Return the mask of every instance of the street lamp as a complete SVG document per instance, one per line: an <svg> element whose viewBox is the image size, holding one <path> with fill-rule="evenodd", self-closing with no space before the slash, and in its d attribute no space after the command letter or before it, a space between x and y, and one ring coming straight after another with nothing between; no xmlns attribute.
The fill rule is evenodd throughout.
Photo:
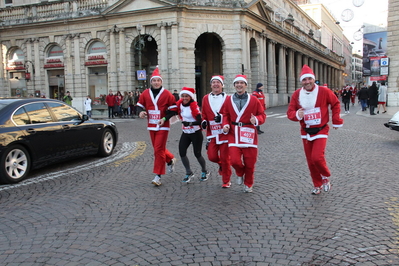
<svg viewBox="0 0 399 266"><path fill-rule="evenodd" d="M142 70L142 52L145 46L145 44L144 39L143 39L141 34L142 26L141 24L137 24L138 38L138 39L135 44L135 47L138 52L139 66L139 70ZM139 80L139 84L140 90L142 87L142 82L143 81Z"/></svg>

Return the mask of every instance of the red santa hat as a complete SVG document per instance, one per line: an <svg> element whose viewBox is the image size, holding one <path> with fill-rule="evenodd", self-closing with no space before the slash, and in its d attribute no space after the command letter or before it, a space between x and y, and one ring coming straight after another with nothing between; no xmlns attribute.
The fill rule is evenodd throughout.
<svg viewBox="0 0 399 266"><path fill-rule="evenodd" d="M305 78L310 77L314 79L315 79L315 76L313 71L309 66L305 64L302 69L300 76L300 81L301 81Z"/></svg>
<svg viewBox="0 0 399 266"><path fill-rule="evenodd" d="M153 72L151 77L150 79L150 83L152 79L155 78L160 78L163 82L163 80L159 72L159 70L158 65Z"/></svg>
<svg viewBox="0 0 399 266"><path fill-rule="evenodd" d="M243 81L247 84L248 84L246 75L236 75L235 79L233 80L233 84L238 81Z"/></svg>
<svg viewBox="0 0 399 266"><path fill-rule="evenodd" d="M183 94L187 94L192 98L194 98L195 93L195 89L193 88L183 87L179 94L181 96Z"/></svg>
<svg viewBox="0 0 399 266"><path fill-rule="evenodd" d="M223 86L224 84L224 77L221 75L215 75L217 76L212 76L212 77L210 81L211 84L213 80L219 80Z"/></svg>

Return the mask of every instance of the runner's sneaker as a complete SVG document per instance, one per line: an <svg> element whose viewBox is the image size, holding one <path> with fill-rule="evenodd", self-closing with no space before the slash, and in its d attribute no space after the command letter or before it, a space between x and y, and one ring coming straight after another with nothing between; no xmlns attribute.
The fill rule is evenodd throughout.
<svg viewBox="0 0 399 266"><path fill-rule="evenodd" d="M229 183L224 183L222 186L222 188L230 188L231 184L231 182L227 182Z"/></svg>
<svg viewBox="0 0 399 266"><path fill-rule="evenodd" d="M243 177L237 176L237 183L238 185L242 185L243 183Z"/></svg>
<svg viewBox="0 0 399 266"><path fill-rule="evenodd" d="M323 189L325 192L329 192L331 189L331 182L330 184L329 179L323 179L323 186L322 184Z"/></svg>
<svg viewBox="0 0 399 266"><path fill-rule="evenodd" d="M194 175L192 172L191 174L187 174L183 179L182 182L189 183L190 182L192 177L194 177Z"/></svg>
<svg viewBox="0 0 399 266"><path fill-rule="evenodd" d="M244 185L244 191L245 193L249 193L253 192L252 187L247 187L249 186Z"/></svg>
<svg viewBox="0 0 399 266"><path fill-rule="evenodd" d="M204 172L202 172L201 176L200 181L207 181L209 176L210 176L210 172L208 171Z"/></svg>
<svg viewBox="0 0 399 266"><path fill-rule="evenodd" d="M167 171L169 174L174 172L175 164L177 160L175 159L177 158L173 158L167 165Z"/></svg>
<svg viewBox="0 0 399 266"><path fill-rule="evenodd" d="M322 189L322 187L314 187L314 188L311 193L311 194L316 195L320 194Z"/></svg>
<svg viewBox="0 0 399 266"><path fill-rule="evenodd" d="M160 186L161 184L161 177L158 175L156 175L152 181L152 185L153 184L156 186Z"/></svg>

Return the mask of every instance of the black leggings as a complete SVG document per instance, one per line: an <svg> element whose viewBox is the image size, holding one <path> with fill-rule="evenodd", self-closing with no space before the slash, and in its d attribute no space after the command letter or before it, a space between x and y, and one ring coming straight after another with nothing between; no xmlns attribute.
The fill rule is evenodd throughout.
<svg viewBox="0 0 399 266"><path fill-rule="evenodd" d="M186 170L186 174L190 174L192 173L187 155L187 150L192 142L193 146L194 154L198 161L201 167L202 171L202 172L206 172L206 165L205 160L202 155L202 151L203 135L201 130L197 130L195 133L189 134L183 132L180 139L179 144L179 154L182 160L182 162Z"/></svg>

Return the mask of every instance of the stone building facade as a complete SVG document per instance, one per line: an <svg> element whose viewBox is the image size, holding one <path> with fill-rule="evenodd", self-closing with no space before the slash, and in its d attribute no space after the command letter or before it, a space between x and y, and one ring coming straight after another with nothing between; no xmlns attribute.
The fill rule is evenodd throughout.
<svg viewBox="0 0 399 266"><path fill-rule="evenodd" d="M389 69L388 92L388 106L399 106L399 48L398 50L399 44L399 2L390 0L388 4L388 25L387 30L388 32L387 55L389 59Z"/></svg>
<svg viewBox="0 0 399 266"><path fill-rule="evenodd" d="M0 9L1 28L0 33L2 49L0 56L1 89L0 96L14 96L43 95L50 98L60 98L68 90L74 98L73 105L83 111L83 100L89 93L99 107L102 103L100 96L111 90L120 92L146 88L153 69L158 65L164 81L164 87L170 90L180 90L183 86L196 87L198 101L210 90L209 80L213 74L225 75L225 92L234 93L232 82L236 74L245 74L248 78L250 91L261 81L264 85L268 107L287 104L293 91L300 86L298 77L303 64L309 64L321 84L327 83L331 88L342 87L343 58L322 44L314 33L320 30L320 26L301 10L295 2L288 0L263 1L223 0L138 0L122 1L100 0L74 0L70 1L39 1ZM138 81L137 70L145 70L146 78Z"/></svg>

